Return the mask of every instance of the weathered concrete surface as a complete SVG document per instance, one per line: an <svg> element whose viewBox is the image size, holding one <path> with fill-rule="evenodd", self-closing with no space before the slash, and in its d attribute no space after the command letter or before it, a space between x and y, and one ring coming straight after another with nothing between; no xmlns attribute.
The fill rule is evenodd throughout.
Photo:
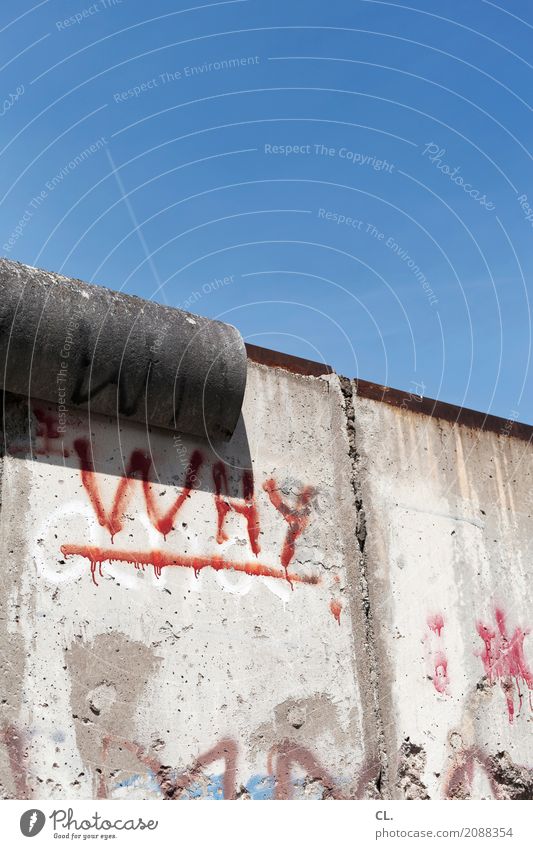
<svg viewBox="0 0 533 849"><path fill-rule="evenodd" d="M446 405L400 403L399 394L368 385L362 390L324 367L268 353L265 364L251 362L242 416L231 441L218 446L169 432L70 411L64 433L59 430L55 405L5 395L0 526L2 563L0 609L0 793L6 798L364 798L533 798L533 646L532 625L533 455L526 427L492 420L486 432L478 414L467 412L458 426Z"/></svg>
<svg viewBox="0 0 533 849"><path fill-rule="evenodd" d="M227 439L232 435L240 414L246 381L247 359L244 343L238 331L232 326L129 295L0 258L0 371L2 388L7 391L54 402L58 412L58 430L62 432L68 406L79 407L91 413L99 413L184 432L200 438Z"/></svg>
<svg viewBox="0 0 533 849"><path fill-rule="evenodd" d="M379 737L369 675L368 646L359 591L359 557L353 522L354 495L342 393L336 375L318 379L251 364L242 417L231 441L218 448L171 433L74 412L69 415L65 435L58 432L53 406L7 396L1 522L2 568L0 644L2 667L0 782L4 798L336 798L375 795L380 788Z"/></svg>
<svg viewBox="0 0 533 849"><path fill-rule="evenodd" d="M486 432L358 396L354 401L356 464L366 524L363 558L375 647L376 676L389 770L387 795L397 798L533 798L533 637L528 633L533 623L533 453L528 442L508 436L503 422L501 432Z"/></svg>

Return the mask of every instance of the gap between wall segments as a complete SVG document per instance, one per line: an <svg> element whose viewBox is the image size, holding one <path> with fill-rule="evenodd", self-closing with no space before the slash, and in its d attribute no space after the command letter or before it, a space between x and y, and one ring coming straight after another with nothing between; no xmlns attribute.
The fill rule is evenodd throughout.
<svg viewBox="0 0 533 849"><path fill-rule="evenodd" d="M352 489L356 514L355 540L356 544L359 584L365 639L365 651L369 663L371 695L375 724L377 731L377 743L380 772L376 782L376 787L381 798L392 798L387 790L391 791L388 760L385 744L385 738L379 701L378 684L378 665L375 648L375 635L368 580L365 548L367 536L367 530L361 483L359 473L359 459L355 421L354 386L350 379L339 375L339 382L344 401L344 414L349 446L350 470L350 481Z"/></svg>

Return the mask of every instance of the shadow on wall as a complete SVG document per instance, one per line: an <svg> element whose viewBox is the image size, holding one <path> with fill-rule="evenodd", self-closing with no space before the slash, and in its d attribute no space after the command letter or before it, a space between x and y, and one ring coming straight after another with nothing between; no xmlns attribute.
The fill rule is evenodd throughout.
<svg viewBox="0 0 533 849"><path fill-rule="evenodd" d="M148 429L133 423L122 429L113 418L73 416L64 427L58 421L54 408L38 401L27 402L12 396L4 399L4 435L6 456L30 465L32 475L50 480L42 506L49 517L41 538L53 531L52 525L70 516L85 520L85 527L95 528L94 519L104 531L105 542L98 533L88 545L86 532L78 526L76 543L65 542L60 547L59 565L63 566L66 559L80 556L89 561L93 583L98 585L96 573L102 576L102 563L120 562L141 569L151 565L157 578L166 565L193 569L196 575L207 566L217 571L230 570L287 581L292 587L294 583L317 584L317 574L298 574L288 570L295 554L296 542L307 526L316 489L287 479L279 484L272 476L254 482L248 439L242 413L231 441L216 445L158 429ZM181 512L195 492L193 512L205 515L205 509L213 517L214 549L205 552L205 534L196 535L197 546L193 551L175 551L159 547L179 525L186 529ZM256 560L260 552L261 523L257 501L259 490L278 518L278 525L284 534L276 552L276 564ZM233 513L243 518L252 555L246 561L230 556L220 547L231 541L227 526ZM130 548L134 533L129 533L132 510L145 516L147 532L156 532L158 543L151 542L147 549ZM48 575L47 562L39 548L33 551L40 569ZM122 530L121 541L130 540L126 548L114 546L115 538ZM16 488L18 478L16 474L11 480ZM81 488L84 504L77 498ZM67 473L56 475L58 467Z"/></svg>
<svg viewBox="0 0 533 849"><path fill-rule="evenodd" d="M245 486L253 486L251 457L245 423L241 413L231 441L215 443L174 432L132 422L121 424L114 418L72 410L63 420L59 418L54 405L36 400L27 400L4 392L3 397L2 453L15 458L84 472L101 474L184 488L197 489L214 494L221 489L228 497L243 498Z"/></svg>

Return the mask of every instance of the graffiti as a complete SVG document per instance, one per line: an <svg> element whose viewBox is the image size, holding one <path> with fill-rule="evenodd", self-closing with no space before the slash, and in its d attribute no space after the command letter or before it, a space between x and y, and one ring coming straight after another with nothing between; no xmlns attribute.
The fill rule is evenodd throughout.
<svg viewBox="0 0 533 849"><path fill-rule="evenodd" d="M106 768L110 751L114 747L127 750L148 769L151 783L155 780L164 799L173 800L207 797L234 800L241 797L286 800L294 799L296 788L302 786L304 790L315 786L318 798L325 799L361 798L366 784L376 773L376 763L362 769L355 784L355 791L351 796L344 793L309 749L290 740L284 740L273 746L267 754L266 775L254 775L241 787L237 787L238 744L230 738L225 738L197 758L190 768L180 772L167 765L163 765L140 745L108 734L103 740L101 765L96 793L97 799L109 799L110 791L106 778ZM216 776L206 773L206 768L218 762L224 762L223 772ZM295 769L303 773L304 778L295 778ZM140 776L136 773L132 781L139 781ZM117 786L126 786L128 782L121 781Z"/></svg>
<svg viewBox="0 0 533 849"><path fill-rule="evenodd" d="M192 569L197 577L201 570L209 567L216 571L230 570L248 575L287 580L292 589L295 583L314 585L320 583L317 575L299 575L288 570L294 556L296 541L306 528L310 517L310 501L316 492L313 487L305 486L296 498L296 504L293 509L283 501L273 478L264 484L271 502L289 525L280 555L281 568L256 561L240 562L217 554L197 556L162 551L157 548L147 551L134 551L90 545L65 544L60 547L64 557L82 556L89 561L92 581L97 586L96 573L103 577L102 563L129 563L139 570L151 565L156 577L160 576L163 568L171 566ZM116 488L110 507L105 508L95 469L89 442L85 437L74 440L74 449L79 459L81 479L99 524L109 532L112 545L124 526L124 515L133 496L133 487L141 482L148 517L151 524L164 538L173 530L176 517L197 484L204 459L198 449L192 452L186 472L184 485L171 506L165 511L160 511L149 477L152 465L151 459L141 450L133 450L125 471ZM226 466L217 461L212 468L217 526L215 538L219 546L229 540L223 526L231 510L244 517L247 525L250 548L255 556L259 555L260 518L255 500L252 470L244 470L242 476L242 499L228 496L228 478ZM340 610L335 615L340 624Z"/></svg>
<svg viewBox="0 0 533 849"><path fill-rule="evenodd" d="M219 556L192 556L156 551L143 552L128 550L124 551L112 548L105 549L93 546L65 544L61 546L61 551L64 556L82 556L90 561L91 572L93 583L97 584L95 577L97 568L99 575L103 577L101 567L104 562L117 562L128 563L142 569L146 566L152 566L156 577L160 576L163 568L170 566L188 568L192 569L196 575L203 569L209 567L216 571L223 570L231 570L244 573L251 576L257 576L287 580L291 583L300 583L312 585L320 584L320 578L315 575L299 575L256 562L245 562L231 561Z"/></svg>
<svg viewBox="0 0 533 849"><path fill-rule="evenodd" d="M342 609L342 603L336 600L331 600L329 605L331 613L337 621L340 626L340 620Z"/></svg>
<svg viewBox="0 0 533 849"><path fill-rule="evenodd" d="M488 784L492 798L496 800L514 799L519 800L531 800L533 796L533 770L525 766L513 762L506 752L500 751L493 755L485 754L480 747L474 745L456 750L452 765L445 778L444 789L444 799L470 799L480 795L475 788L476 778L484 779Z"/></svg>
<svg viewBox="0 0 533 849"><path fill-rule="evenodd" d="M344 571L344 536L330 545L328 530L336 520L335 498L326 493L315 503L316 489L271 467L271 457L254 459L254 470L236 468L189 442L179 463L163 438L154 434L155 457L164 460L164 479L158 482L157 463L135 433L126 435L128 448L118 455L115 439L101 439L96 449L81 427L68 443L71 461L56 461L62 487L53 501L45 496L53 474L36 483L29 560L35 560L40 584L44 584L40 563L58 571L56 581L81 579L80 587L60 587L65 609L74 601L73 627L84 634L77 621L79 607L94 631L124 627L162 659L160 683L166 687L168 668L175 653L186 681L182 697L191 716L195 715L196 688L210 705L209 690L222 685L212 669L227 663L229 673L236 676L231 653L241 632L247 634L242 650L252 653L243 677L247 685L236 689L237 703L215 702L227 710L220 723L206 721L188 735L175 739L175 690L167 689L173 705L159 742L135 735L151 734L159 716L152 704L152 684L131 702L141 716L145 710L151 719L142 725L123 717L95 726L94 711L88 707L86 727L75 720L76 735L90 739L90 756L80 747L79 760L85 771L85 794L94 775L99 798L153 794L168 799L203 798L353 798L360 767L353 769L358 722L372 722L365 713L374 684L362 680L363 705L345 705L337 722L325 711L302 708L300 701L311 692L339 694L335 682L320 673L314 678L301 666L298 703L276 727L271 710L256 709L258 658L290 666L300 647L291 629L304 621L316 644L304 633L306 656L320 656L315 649L319 639L336 654L326 673L337 676L337 658L346 657L352 626L348 601L353 601L352 576ZM429 794L457 798L489 794L506 799L498 758L504 750L526 762L519 750L533 690L533 664L526 623L499 609L479 617L456 609L456 596L434 591L434 607L412 616L410 656L420 660L413 673L427 690L420 699L428 727L420 726L432 756L420 774ZM34 720L30 714L27 736L19 739L11 728L2 733L8 791L23 797L52 789L39 786L30 769L47 779L44 770L55 756L36 737ZM36 408L35 417L36 453L53 454L62 445L54 415ZM142 610L142 616L106 617L111 574L124 596L133 587L129 611ZM446 742L449 718L455 723L463 707L462 743L450 752ZM396 779L392 772L364 787L356 793L386 793ZM266 730L250 743L250 717L262 716ZM220 596L222 582L244 594L252 586L250 600ZM207 660L196 668L194 650L201 640L208 641ZM205 622L215 609L219 631L204 636ZM71 706L68 702L60 724L71 740ZM299 715L328 727L312 734ZM88 661L99 668L105 653L87 652ZM395 763L388 741L375 747ZM141 668L143 688L148 676L133 652L132 668ZM147 592L154 593L155 614L146 609ZM40 701L49 705L48 684L43 683ZM276 600L262 598L270 592L279 594L285 608ZM101 764L98 758L104 733L120 736L104 738ZM427 662L427 680L423 681L421 660ZM70 667L77 678L82 660ZM283 689L271 696L282 700L287 694ZM112 476L123 459L122 476ZM350 731L350 743L344 741L344 727ZM326 539L324 555L316 544ZM406 772L411 788L417 778ZM467 683L479 694L468 696ZM234 741L238 728L244 741ZM104 626L99 619L104 602ZM341 771L351 769L349 780Z"/></svg>
<svg viewBox="0 0 533 849"><path fill-rule="evenodd" d="M344 797L329 774L318 762L309 750L288 740L284 740L270 750L267 760L268 773L275 778L275 799L293 799L293 784L291 777L294 766L300 767L310 781L319 783L323 789L322 798L340 799Z"/></svg>
<svg viewBox="0 0 533 849"><path fill-rule="evenodd" d="M513 723L515 716L515 689L518 696L518 716L522 710L523 696L521 685L527 687L530 707L533 709L531 701L531 692L533 688L533 673L529 668L524 653L524 640L529 631L517 627L512 636L508 635L504 612L496 607L495 614L497 630L478 622L477 631L484 644L484 650L480 655L488 680L491 685L499 681L506 699L509 722Z"/></svg>
<svg viewBox="0 0 533 849"><path fill-rule="evenodd" d="M69 457L70 453L68 449L64 448L62 442L58 443L61 439L62 435L59 429L59 421L58 416L46 409L40 407L34 406L32 410L33 415L36 421L35 430L35 442L30 444L30 441L18 443L14 443L9 446L10 453L15 454L23 454L30 453L36 456L57 456L65 458Z"/></svg>
<svg viewBox="0 0 533 849"><path fill-rule="evenodd" d="M443 652L436 652L434 659L434 667L433 684L437 692L441 694L448 694L448 686L449 682L447 670L447 659Z"/></svg>
<svg viewBox="0 0 533 849"><path fill-rule="evenodd" d="M444 622L442 614L435 614L435 615L428 617L428 628L440 637L442 633L444 626Z"/></svg>
<svg viewBox="0 0 533 849"><path fill-rule="evenodd" d="M449 799L464 794L470 795L472 788L476 763L480 763L490 782L490 774L487 769L484 757L475 746L456 753L454 764L444 783L444 797ZM490 786L493 793L497 791L496 787Z"/></svg>
<svg viewBox="0 0 533 849"><path fill-rule="evenodd" d="M225 463L219 462L213 465L213 478L216 492L215 499L218 520L217 535L217 542L221 544L229 539L223 529L225 519L228 512L233 510L246 517L250 547L256 556L260 553L259 536L260 528L258 512L255 502L253 476L251 470L244 470L242 475L243 503L222 494L228 492L228 483Z"/></svg>
<svg viewBox="0 0 533 849"><path fill-rule="evenodd" d="M163 514L159 513L149 480L149 474L151 466L151 459L141 451L132 452L125 476L121 478L116 490L110 512L105 509L99 489L88 440L81 438L74 441L74 447L80 462L81 478L97 517L99 524L108 530L112 540L123 529L123 516L132 495L132 486L134 482L134 475L139 474L141 477L148 516L153 525L165 538L172 529L179 511L190 494L203 461L200 451L194 451L186 471L186 478L184 487L172 506Z"/></svg>
<svg viewBox="0 0 533 849"><path fill-rule="evenodd" d="M493 778L489 760L478 747L473 746L456 753L455 761L445 781L444 796L449 799L461 797L468 798L472 792L476 766L480 768L489 782L492 795L496 799L500 798L498 785Z"/></svg>
<svg viewBox="0 0 533 849"><path fill-rule="evenodd" d="M285 800L300 798L345 800L381 797L374 794L379 791L380 769L378 761L372 758L363 763L349 785L334 778L308 747L286 738L272 745L266 755L266 772L253 775L242 784L238 781L239 744L231 738L224 738L195 759L190 766L182 770L164 764L141 745L109 733L102 740L101 755L95 766L95 798L102 800L116 798L116 791L141 790L145 798L154 793L165 800L214 799L235 800L241 798ZM458 734L452 733L451 738L458 737L459 745L452 745L453 755L443 778L442 799L477 799L484 780L491 797L497 800L512 799L531 799L533 792L533 770L512 761L508 754L500 751L493 755L486 753L481 745L464 745ZM5 746L13 782L15 799L31 799L35 792L35 776L28 772L27 757L22 735L13 725L7 725L0 731L0 741ZM111 765L113 749L122 753L129 752L146 770L141 772ZM221 763L222 772L214 774L208 768Z"/></svg>
<svg viewBox="0 0 533 849"><path fill-rule="evenodd" d="M272 477L263 484L263 488L267 493L273 506L278 510L288 524L289 528L281 552L281 563L286 572L287 580L291 583L287 569L295 553L295 546L297 538L303 533L309 521L310 513L310 502L316 493L315 487L307 486L297 495L295 508L292 508L281 499L280 491L275 481Z"/></svg>
<svg viewBox="0 0 533 849"><path fill-rule="evenodd" d="M430 633L428 636L430 645L432 672L431 676L434 688L440 695L449 695L448 661L446 656L443 637L444 621L443 615L439 613L428 617L427 623Z"/></svg>
<svg viewBox="0 0 533 849"><path fill-rule="evenodd" d="M95 398L109 386L116 386L118 390L118 412L126 417L134 414L138 408L141 399L147 390L151 366L151 361L146 362L141 369L136 369L125 363L122 356L119 366L112 366L106 375L101 373L105 370L95 360L96 345L90 350L87 345L81 355L78 368L79 373L69 402L76 406L83 405ZM81 320L79 327L79 338L91 339L91 332L87 324Z"/></svg>
<svg viewBox="0 0 533 849"><path fill-rule="evenodd" d="M237 746L235 742L229 738L223 740L198 758L190 769L175 775L170 767L163 765L155 758L147 754L142 746L132 742L111 736L106 736L103 741L102 750L102 766L96 795L97 799L108 799L109 795L104 769L107 762L110 748L116 746L127 749L143 764L148 767L154 776L165 799L178 799L190 786L196 782L206 767L220 760L224 760L223 786L223 799L234 799L236 794L236 774Z"/></svg>
<svg viewBox="0 0 533 849"><path fill-rule="evenodd" d="M22 736L15 726L11 725L7 725L0 731L0 739L4 744L6 748L9 762L16 792L16 798L21 799L25 799L29 798L29 790L25 762L27 756L25 752Z"/></svg>
<svg viewBox="0 0 533 849"><path fill-rule="evenodd" d="M36 429L36 437L42 440L42 445L36 447L35 453L46 455L57 452L66 457L70 456L68 450L64 449L58 449L51 444L52 440L56 440L60 438L60 433L58 430L58 418L54 415L41 408L34 408L33 412L38 423Z"/></svg>
<svg viewBox="0 0 533 849"><path fill-rule="evenodd" d="M337 622L340 627L341 622L340 619L343 608L343 604L341 600L337 597L338 598L333 597L330 601L329 605L329 609L331 613ZM334 593L338 592L339 588L340 581L340 577L337 573L333 578L332 585L333 583L333 591Z"/></svg>

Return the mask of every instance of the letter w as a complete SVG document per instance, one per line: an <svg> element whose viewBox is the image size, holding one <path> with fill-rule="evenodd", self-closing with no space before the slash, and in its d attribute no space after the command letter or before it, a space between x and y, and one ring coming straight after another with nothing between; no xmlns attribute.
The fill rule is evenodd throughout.
<svg viewBox="0 0 533 849"><path fill-rule="evenodd" d="M155 528L165 536L172 530L175 518L194 485L203 459L199 451L194 451L187 469L185 486L169 509L162 514L158 510L149 479L149 473L152 460L139 450L133 451L125 475L121 478L116 490L110 511L105 509L98 485L89 443L86 439L77 439L74 443L74 448L79 457L82 482L86 490L100 525L108 529L112 539L123 528L123 516L132 495L132 486L135 474L141 477L148 516Z"/></svg>

